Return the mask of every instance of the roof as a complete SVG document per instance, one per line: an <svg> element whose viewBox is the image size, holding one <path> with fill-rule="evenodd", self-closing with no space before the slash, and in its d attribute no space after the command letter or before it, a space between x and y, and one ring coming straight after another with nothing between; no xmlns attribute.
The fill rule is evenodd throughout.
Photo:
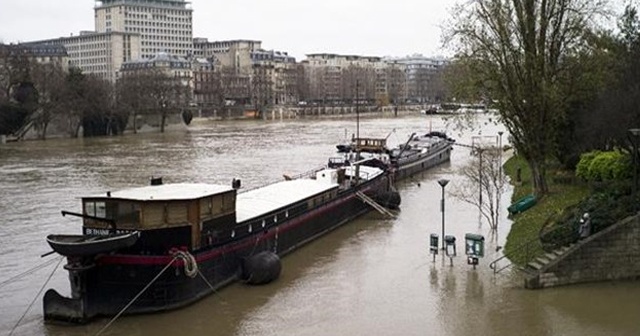
<svg viewBox="0 0 640 336"><path fill-rule="evenodd" d="M240 222L251 219L305 199L315 195L338 187L338 184L332 184L316 180L306 179L298 179L296 180L284 181L276 183L260 188L241 193L237 195L236 208L236 217L238 222Z"/></svg>
<svg viewBox="0 0 640 336"><path fill-rule="evenodd" d="M112 192L104 194L89 196L83 198L111 198L124 200L143 201L159 201L182 200L188 200L197 199L226 192L233 190L232 186L226 186L211 184L200 184L181 183L177 184L167 184L155 186L148 186L128 189Z"/></svg>

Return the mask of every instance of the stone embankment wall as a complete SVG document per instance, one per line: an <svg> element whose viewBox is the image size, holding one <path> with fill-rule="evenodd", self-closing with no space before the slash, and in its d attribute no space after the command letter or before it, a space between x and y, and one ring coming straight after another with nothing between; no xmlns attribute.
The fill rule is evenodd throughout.
<svg viewBox="0 0 640 336"><path fill-rule="evenodd" d="M628 218L575 244L562 255L542 268L538 274L526 280L525 287L533 289L589 282L619 280L635 280L640 279L640 215Z"/></svg>
<svg viewBox="0 0 640 336"><path fill-rule="evenodd" d="M196 110L192 112L193 117L220 120L234 120L253 119L270 120L295 119L309 117L327 117L355 116L357 106L276 106L269 109L261 116L257 115L255 111L240 107L229 107L219 110L212 110L208 111ZM411 113L418 113L423 107L419 105L405 105L396 107L390 106L381 107L375 106L358 106L358 112L364 116L390 116ZM70 137L74 130L70 128L68 121L63 118L54 118L47 129L46 138L53 138ZM137 115L135 124L138 132L153 132L160 129L160 115ZM31 126L20 139L10 136L0 138L0 144L10 141L38 139L40 131ZM168 116L166 127L169 129L185 127L181 114L176 113ZM131 117L124 133L133 133L133 117ZM77 136L82 137L82 128Z"/></svg>

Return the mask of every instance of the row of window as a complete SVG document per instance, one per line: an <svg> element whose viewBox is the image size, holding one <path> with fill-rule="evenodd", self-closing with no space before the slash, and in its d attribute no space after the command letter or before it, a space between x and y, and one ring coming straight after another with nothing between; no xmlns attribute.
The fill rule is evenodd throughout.
<svg viewBox="0 0 640 336"><path fill-rule="evenodd" d="M192 12L185 8L186 2L185 2L182 10L175 10L163 8L142 7L136 6L129 6L125 12L125 16L130 11L134 12L145 13L149 13L164 14L180 16L184 15L188 15Z"/></svg>
<svg viewBox="0 0 640 336"><path fill-rule="evenodd" d="M143 21L129 20L125 20L125 27L129 26L150 27L150 26L154 27L158 27L178 29L192 30L192 25L190 24L163 23L153 21Z"/></svg>
<svg viewBox="0 0 640 336"><path fill-rule="evenodd" d="M159 14L154 15L150 14L133 13L125 12L125 18L137 19L144 20L156 20L161 19L165 21L172 22L180 22L191 23L192 19L190 15L171 16ZM107 19L109 19L111 15L107 15Z"/></svg>

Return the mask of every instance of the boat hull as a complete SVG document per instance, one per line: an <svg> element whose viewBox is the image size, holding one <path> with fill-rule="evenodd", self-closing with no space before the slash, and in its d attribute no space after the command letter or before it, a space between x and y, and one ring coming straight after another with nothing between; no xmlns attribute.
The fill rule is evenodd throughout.
<svg viewBox="0 0 640 336"><path fill-rule="evenodd" d="M124 313L129 314L156 312L179 308L194 302L239 279L244 258L267 250L283 256L337 228L359 216L369 212L371 208L357 197L356 192L361 191L372 197L388 191L390 187L389 178L385 175L342 192L333 199L270 227L256 229L252 232L233 232L238 236L245 234L243 238L219 246L191 252L197 262L198 272L195 277L187 276L185 269L185 261L169 255L158 256L117 254L97 256L94 265L87 267L74 267L78 261L70 257L67 267L71 285L71 298L65 298L51 290L44 296L44 320L84 323L99 315L113 316L120 313L126 305L131 304ZM143 291L162 271L156 281ZM139 295L138 299L131 303L132 299Z"/></svg>
<svg viewBox="0 0 640 336"><path fill-rule="evenodd" d="M450 144L435 152L431 152L422 154L417 154L404 158L395 165L394 176L397 180L404 179L416 174L427 170L433 167L448 161L450 161L452 147Z"/></svg>

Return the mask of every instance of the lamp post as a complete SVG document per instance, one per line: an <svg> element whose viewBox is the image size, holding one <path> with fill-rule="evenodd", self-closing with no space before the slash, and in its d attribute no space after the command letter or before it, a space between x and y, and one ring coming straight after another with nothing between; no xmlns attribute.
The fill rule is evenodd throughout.
<svg viewBox="0 0 640 336"><path fill-rule="evenodd" d="M442 249L445 250L445 239L444 241L445 233L445 200L444 195L445 197L444 189L445 191L445 187L449 182L449 180L445 179L439 179L438 182L442 189L441 207L442 217Z"/></svg>
<svg viewBox="0 0 640 336"><path fill-rule="evenodd" d="M629 129L629 133L633 136L632 140L633 150L633 167L634 171L633 176L633 197L635 198L637 196L638 182L638 139L640 136L640 128L635 128L633 129ZM634 199L635 210L638 211L638 207Z"/></svg>
<svg viewBox="0 0 640 336"><path fill-rule="evenodd" d="M499 137L498 145L499 155L499 163L498 186L496 186L502 190L502 183L503 179L502 170L502 154L503 150L502 143L502 136L504 132L503 131L499 131L498 133ZM502 193L497 190L496 191L496 229L497 227L499 222L500 210L500 198L501 194Z"/></svg>

